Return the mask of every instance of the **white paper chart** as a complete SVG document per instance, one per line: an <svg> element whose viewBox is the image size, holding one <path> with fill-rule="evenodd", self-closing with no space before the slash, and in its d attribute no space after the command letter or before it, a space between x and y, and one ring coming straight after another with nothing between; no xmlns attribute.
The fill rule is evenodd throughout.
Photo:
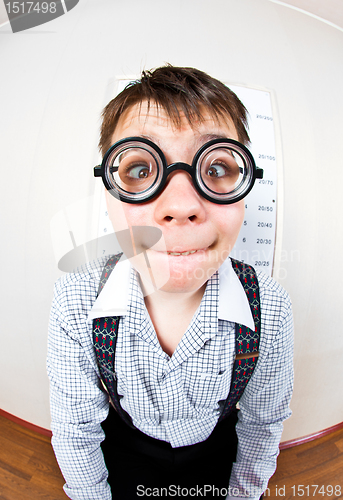
<svg viewBox="0 0 343 500"><path fill-rule="evenodd" d="M257 166L264 170L264 175L262 180L257 179L253 189L245 199L245 218L235 246L231 254L232 257L250 264L269 275L272 275L275 242L277 179L275 138L271 99L270 93L268 91L233 85L227 85L236 93L249 112L249 133L251 141L249 148L253 155ZM108 217L104 195L102 193L100 203L99 230L98 236L101 243L101 237L114 232ZM130 80L118 80L117 93L123 90ZM108 253L108 249L99 245L97 254L100 256Z"/></svg>

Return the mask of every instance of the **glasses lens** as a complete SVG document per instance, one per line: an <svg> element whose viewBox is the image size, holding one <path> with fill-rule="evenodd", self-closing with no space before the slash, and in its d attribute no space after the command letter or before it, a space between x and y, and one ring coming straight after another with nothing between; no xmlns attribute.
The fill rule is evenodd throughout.
<svg viewBox="0 0 343 500"><path fill-rule="evenodd" d="M245 152L240 147L223 144L215 144L204 150L198 159L197 166L197 175L198 181L205 193L219 202L229 202L242 197L242 194L250 189L253 178L253 166Z"/></svg>
<svg viewBox="0 0 343 500"><path fill-rule="evenodd" d="M148 145L141 143L129 142L121 145L113 151L107 161L107 180L114 190L128 198L146 197L151 194L163 173L161 160L155 151Z"/></svg>

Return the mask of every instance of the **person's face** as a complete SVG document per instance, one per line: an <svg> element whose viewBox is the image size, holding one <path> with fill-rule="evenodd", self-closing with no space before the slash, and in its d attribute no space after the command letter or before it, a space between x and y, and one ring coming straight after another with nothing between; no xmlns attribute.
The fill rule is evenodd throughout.
<svg viewBox="0 0 343 500"><path fill-rule="evenodd" d="M106 191L108 212L115 231L123 229L123 216L129 226L152 227L160 229L163 236L158 243L148 249L146 254L151 269L147 269L146 258L136 259L133 264L141 276L143 284L153 272L155 278L169 271L162 290L170 292L192 292L200 289L228 256L236 241L244 216L244 200L228 205L219 205L205 199L196 190L188 173L179 169L169 175L164 189L159 196L148 202L136 204L122 203ZM179 128L175 128L163 109L157 109L156 105L151 104L149 110L146 102L128 109L121 117L112 137L112 144L121 139L129 137L145 137L157 144L163 152L168 163L181 162L191 164L195 154L202 145L214 138L229 138L238 140L236 129L230 121L214 120L208 113L204 113L204 120L200 123L192 123L192 128L184 116ZM142 242L134 241L137 248L147 246L142 238Z"/></svg>

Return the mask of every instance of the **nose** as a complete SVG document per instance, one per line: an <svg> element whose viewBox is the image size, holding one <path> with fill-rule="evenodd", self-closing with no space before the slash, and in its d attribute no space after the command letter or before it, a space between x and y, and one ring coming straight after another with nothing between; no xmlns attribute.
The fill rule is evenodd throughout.
<svg viewBox="0 0 343 500"><path fill-rule="evenodd" d="M165 188L159 196L156 201L155 218L159 224L172 224L177 225L202 222L205 218L205 213L204 200L196 190L193 184L190 174L185 171L180 170L176 170L169 174Z"/></svg>

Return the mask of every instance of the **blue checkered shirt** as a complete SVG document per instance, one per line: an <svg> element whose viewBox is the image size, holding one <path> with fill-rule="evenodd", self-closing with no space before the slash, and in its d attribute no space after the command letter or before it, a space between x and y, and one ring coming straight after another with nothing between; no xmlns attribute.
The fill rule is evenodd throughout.
<svg viewBox="0 0 343 500"><path fill-rule="evenodd" d="M104 260L90 265L77 273L64 276L56 284L51 313L48 348L48 370L51 390L52 442L59 465L66 481L65 492L73 500L111 500L111 492L107 480L107 472L100 446L104 436L100 424L107 417L109 405L107 394L102 390L92 339L92 317L120 314L115 366L122 406L130 415L135 426L148 435L171 443L173 447L189 445L205 440L212 432L220 413L220 402L226 399L229 392L235 352L235 321L251 326L252 317L244 292L228 260L209 280L201 303L172 357L163 352L146 309L136 272L126 264L116 278L114 271L108 283L96 301L98 285ZM265 275L258 274L261 302L262 325L258 364L240 401L239 420L237 424L238 448L236 461L233 465L230 482L230 489L242 497L258 498L267 486L269 479L275 470L283 422L290 414L289 405L292 389L293 372L292 365L293 331L291 304L288 296L281 286ZM106 307L117 292L117 303L110 311ZM224 297L231 305L223 308Z"/></svg>

